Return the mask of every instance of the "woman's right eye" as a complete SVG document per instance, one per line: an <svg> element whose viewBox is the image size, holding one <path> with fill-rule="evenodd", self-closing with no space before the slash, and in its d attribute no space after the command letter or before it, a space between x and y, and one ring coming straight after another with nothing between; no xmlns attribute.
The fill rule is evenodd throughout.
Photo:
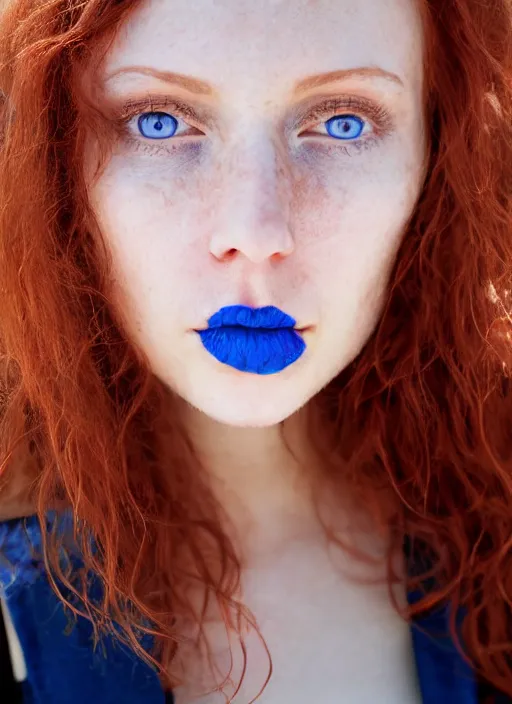
<svg viewBox="0 0 512 704"><path fill-rule="evenodd" d="M139 116L136 122L140 135L146 139L153 140L165 140L176 136L180 124L180 120L169 114L164 112L147 112Z"/></svg>
<svg viewBox="0 0 512 704"><path fill-rule="evenodd" d="M178 137L190 137L204 136L204 132L195 127L181 117L156 108L141 110L139 106L135 105L120 120L119 128L123 140L131 144L137 149L141 149L148 154L154 153L159 154L164 150L173 152L181 141ZM192 122L198 121L196 117L191 113L190 118Z"/></svg>

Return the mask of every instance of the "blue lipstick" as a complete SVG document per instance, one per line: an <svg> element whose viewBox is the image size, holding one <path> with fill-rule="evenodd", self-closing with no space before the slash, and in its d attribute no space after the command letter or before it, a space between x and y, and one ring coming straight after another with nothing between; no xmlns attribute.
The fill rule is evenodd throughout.
<svg viewBox="0 0 512 704"><path fill-rule="evenodd" d="M207 329L198 331L204 348L220 362L241 371L263 375L277 373L298 360L306 348L305 342L295 329L296 322L293 318L274 306L255 308L239 305L223 307L209 318Z"/></svg>

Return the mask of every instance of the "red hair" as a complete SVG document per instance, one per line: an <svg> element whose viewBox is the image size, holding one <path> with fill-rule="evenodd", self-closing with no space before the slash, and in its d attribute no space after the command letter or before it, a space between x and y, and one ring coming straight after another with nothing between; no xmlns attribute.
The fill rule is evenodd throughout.
<svg viewBox="0 0 512 704"><path fill-rule="evenodd" d="M102 126L83 93L77 69L109 41L117 27L140 3L135 0L11 0L0 23L0 302L0 343L3 366L0 441L3 479L10 479L16 447L28 446L33 463L28 487L43 525L45 512L60 505L71 507L85 570L66 574L58 555L62 537L45 535L45 560L56 591L56 577L75 592L82 609L100 631L115 629L143 657L157 665L171 662L181 639L177 617L194 615L188 589L195 581L206 586L239 632L243 607L238 600L241 562L223 527L224 518L173 405L173 395L153 376L146 356L132 344L114 316L109 293L110 263L107 248L95 231L82 173L86 126L101 135ZM373 527L390 537L388 583L393 581L392 561L408 535L428 548L436 588L403 614L407 617L445 601L464 608L463 642L475 670L512 696L511 600L512 596L512 417L510 323L512 249L510 201L512 187L512 9L509 0L421 0L425 32L425 111L429 133L427 178L397 256L380 322L356 359L311 402L311 437L323 458L322 478L342 494L348 487L373 518ZM87 593L87 573L93 572L104 586L102 602L93 604ZM147 629L156 636L152 652L143 650L139 637ZM171 687L177 682L167 670L161 674ZM420 583L410 576L409 590Z"/></svg>

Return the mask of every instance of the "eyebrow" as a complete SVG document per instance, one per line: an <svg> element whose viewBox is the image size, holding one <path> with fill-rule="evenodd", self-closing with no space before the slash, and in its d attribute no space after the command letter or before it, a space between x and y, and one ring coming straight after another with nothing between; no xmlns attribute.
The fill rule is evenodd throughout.
<svg viewBox="0 0 512 704"><path fill-rule="evenodd" d="M120 75L131 73L153 76L162 81L180 86L193 93L200 95L213 95L213 90L209 84L199 79L182 74L143 66L130 66L119 69L107 76L105 80L107 82Z"/></svg>
<svg viewBox="0 0 512 704"><path fill-rule="evenodd" d="M309 77L302 80L295 84L294 92L303 92L326 84L351 78L379 78L387 80L404 88L403 80L396 74L385 70L379 67L357 67L357 68L337 70L322 74Z"/></svg>
<svg viewBox="0 0 512 704"><path fill-rule="evenodd" d="M379 67L357 67L357 68L337 70L305 78L296 83L293 89L294 94L308 91L326 84L342 81L351 78L377 78L384 79L404 88L403 80L396 74L385 70ZM182 87L192 93L203 96L214 96L214 91L210 84L202 80L179 73L142 66L130 66L119 69L107 76L105 81L109 81L120 75L131 73L153 76L162 81Z"/></svg>

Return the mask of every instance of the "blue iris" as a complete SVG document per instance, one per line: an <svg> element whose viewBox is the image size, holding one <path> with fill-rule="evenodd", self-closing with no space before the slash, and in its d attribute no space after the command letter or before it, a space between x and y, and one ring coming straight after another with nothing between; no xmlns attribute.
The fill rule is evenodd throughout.
<svg viewBox="0 0 512 704"><path fill-rule="evenodd" d="M138 126L143 136L149 139L167 139L175 134L178 123L176 119L167 113L159 112L150 112L140 116L138 120Z"/></svg>
<svg viewBox="0 0 512 704"><path fill-rule="evenodd" d="M364 127L364 121L357 117L352 115L342 115L333 117L325 123L329 134L337 139L348 140L358 139Z"/></svg>

